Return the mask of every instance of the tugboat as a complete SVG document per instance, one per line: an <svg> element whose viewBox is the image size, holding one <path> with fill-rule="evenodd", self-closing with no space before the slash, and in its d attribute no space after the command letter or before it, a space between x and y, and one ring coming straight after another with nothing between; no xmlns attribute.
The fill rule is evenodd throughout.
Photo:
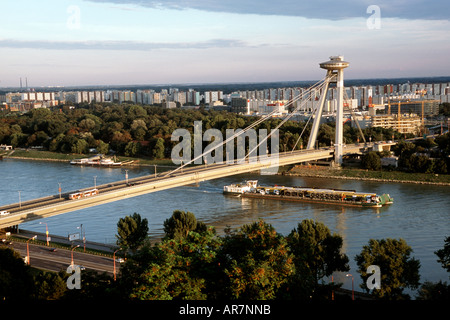
<svg viewBox="0 0 450 320"><path fill-rule="evenodd" d="M393 203L393 198L388 194L378 195L375 193L357 192L353 190L325 189L318 188L298 187L270 186L259 186L257 180L249 180L242 184L233 184L224 186L223 193L228 194L238 195L242 197L259 198L281 200L310 202L343 205L365 207L381 207Z"/></svg>

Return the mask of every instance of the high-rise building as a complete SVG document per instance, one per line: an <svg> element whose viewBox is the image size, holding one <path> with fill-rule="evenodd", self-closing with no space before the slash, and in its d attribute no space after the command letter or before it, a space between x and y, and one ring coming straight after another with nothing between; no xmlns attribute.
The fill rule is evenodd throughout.
<svg viewBox="0 0 450 320"><path fill-rule="evenodd" d="M247 98L237 97L232 97L231 100L231 111L237 113L246 114L250 114L250 109L249 100L245 99Z"/></svg>
<svg viewBox="0 0 450 320"><path fill-rule="evenodd" d="M206 91L205 90L204 95L205 104L207 104L223 99L223 92L221 91Z"/></svg>
<svg viewBox="0 0 450 320"><path fill-rule="evenodd" d="M196 91L193 89L189 89L186 93L186 99L188 104L199 105L200 103L200 93Z"/></svg>

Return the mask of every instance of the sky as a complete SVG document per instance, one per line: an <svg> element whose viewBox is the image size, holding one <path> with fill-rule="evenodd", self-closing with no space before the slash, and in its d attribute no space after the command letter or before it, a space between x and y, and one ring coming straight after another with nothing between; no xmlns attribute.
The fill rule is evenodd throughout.
<svg viewBox="0 0 450 320"><path fill-rule="evenodd" d="M329 56L342 55L350 64L345 71L345 79L359 79L450 76L450 4L448 0L344 0L338 1L260 0L60 0L1 0L0 5L0 87L16 87L27 82L29 87L53 86L175 84L204 83L223 83L320 80L324 78L325 70L319 68L319 63L329 60Z"/></svg>

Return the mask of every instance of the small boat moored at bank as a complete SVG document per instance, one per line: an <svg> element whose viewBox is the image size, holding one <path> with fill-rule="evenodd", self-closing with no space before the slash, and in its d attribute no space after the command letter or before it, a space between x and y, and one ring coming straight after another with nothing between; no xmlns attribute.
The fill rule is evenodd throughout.
<svg viewBox="0 0 450 320"><path fill-rule="evenodd" d="M102 155L98 155L88 158L74 159L70 161L70 164L74 165L95 166L101 166L108 167L121 166L123 162L117 162L110 158L107 158Z"/></svg>
<svg viewBox="0 0 450 320"><path fill-rule="evenodd" d="M250 180L240 184L233 184L224 186L223 193L237 195L243 197L273 199L292 201L298 201L345 205L367 207L380 207L393 203L393 198L388 194L378 195L374 193L357 192L353 190L325 189L319 188L297 187L271 186L259 186L257 180Z"/></svg>

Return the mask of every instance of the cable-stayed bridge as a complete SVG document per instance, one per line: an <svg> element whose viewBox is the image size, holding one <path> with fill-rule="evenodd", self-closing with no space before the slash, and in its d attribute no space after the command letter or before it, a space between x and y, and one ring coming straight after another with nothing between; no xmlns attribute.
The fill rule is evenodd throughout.
<svg viewBox="0 0 450 320"><path fill-rule="evenodd" d="M187 167L192 163L204 158L215 149L222 148L227 143L237 138L272 116L272 113L262 117L243 130L238 130L224 141L181 165L172 171L110 183L89 188L8 205L0 207L0 211L8 213L0 216L0 228L13 226L30 221L133 197L177 187L199 183L203 181L256 171L266 171L273 174L282 166L311 161L334 158L334 162L339 166L342 162L343 155L347 153L363 152L368 149L366 144L344 145L342 140L343 126L343 69L349 65L339 56L319 65L328 71L324 80L320 81L299 96L289 101L287 105L292 104L297 101L301 101L297 108L287 115L276 128L272 128L271 133L263 139L242 159ZM306 150L294 150L290 152L278 153L278 147L269 154L262 156L250 156L263 143L299 110L303 107L302 103L308 101L303 97L308 95L313 90L321 90L321 96L316 105L311 133ZM314 149L327 90L330 83L335 83L338 90L335 146L330 148ZM80 196L86 193L90 196ZM303 134L302 132L297 143Z"/></svg>

